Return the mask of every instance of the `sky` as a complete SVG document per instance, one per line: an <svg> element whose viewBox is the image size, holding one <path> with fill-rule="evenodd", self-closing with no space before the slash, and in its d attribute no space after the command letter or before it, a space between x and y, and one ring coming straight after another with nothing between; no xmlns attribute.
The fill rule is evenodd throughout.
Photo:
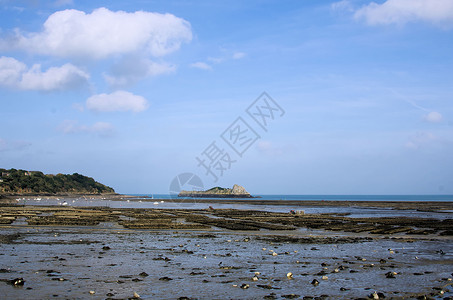
<svg viewBox="0 0 453 300"><path fill-rule="evenodd" d="M176 179L197 178L203 187L243 185L251 194L453 194L453 0L380 0L305 1L273 0L228 1L134 0L129 1L29 0L0 0L0 167L42 171L49 174L84 174L127 194L168 193Z"/></svg>

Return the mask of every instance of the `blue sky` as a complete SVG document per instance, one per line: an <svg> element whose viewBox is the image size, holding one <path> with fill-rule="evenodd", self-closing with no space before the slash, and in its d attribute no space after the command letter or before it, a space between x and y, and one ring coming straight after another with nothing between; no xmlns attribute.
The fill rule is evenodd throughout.
<svg viewBox="0 0 453 300"><path fill-rule="evenodd" d="M120 193L167 193L172 179L179 174L189 172L198 175L206 187L240 184L252 193L265 194L453 194L453 0L395 0L379 1L359 0L327 1L90 1L67 0L49 1L0 1L0 167L40 170L46 173L82 173L113 187ZM221 136L239 116L260 136L240 157ZM260 96L265 91L285 112L268 119L266 131L246 113L246 109ZM214 161L210 169L218 179L197 163L197 157L203 158L212 142L233 161L221 174Z"/></svg>

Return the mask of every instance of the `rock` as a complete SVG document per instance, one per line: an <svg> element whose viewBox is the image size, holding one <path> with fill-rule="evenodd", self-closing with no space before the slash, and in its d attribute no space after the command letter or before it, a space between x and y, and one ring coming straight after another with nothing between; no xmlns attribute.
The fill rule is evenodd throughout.
<svg viewBox="0 0 453 300"><path fill-rule="evenodd" d="M398 273L394 272L388 272L385 274L386 278L397 278L394 276Z"/></svg>
<svg viewBox="0 0 453 300"><path fill-rule="evenodd" d="M139 276L144 277L146 277L150 275L145 272L141 272L139 275Z"/></svg>
<svg viewBox="0 0 453 300"><path fill-rule="evenodd" d="M106 250L110 250L111 248L108 246L104 246L102 249L106 251Z"/></svg>
<svg viewBox="0 0 453 300"><path fill-rule="evenodd" d="M328 276L322 276L322 280L328 280Z"/></svg>
<svg viewBox="0 0 453 300"><path fill-rule="evenodd" d="M310 283L315 286L319 285L319 281L316 279L312 279L314 280Z"/></svg>
<svg viewBox="0 0 453 300"><path fill-rule="evenodd" d="M293 279L293 273L292 272L288 272L287 274L287 278L289 279Z"/></svg>
<svg viewBox="0 0 453 300"><path fill-rule="evenodd" d="M245 284L245 283L240 286L242 289L247 289L251 286L249 284Z"/></svg>
<svg viewBox="0 0 453 300"><path fill-rule="evenodd" d="M133 298L140 298L140 295L136 292L133 293Z"/></svg>
<svg viewBox="0 0 453 300"><path fill-rule="evenodd" d="M166 276L159 278L159 280L164 281L169 281L173 280L173 279Z"/></svg>
<svg viewBox="0 0 453 300"><path fill-rule="evenodd" d="M256 276L255 276L251 279L254 281L258 281L260 279Z"/></svg>
<svg viewBox="0 0 453 300"><path fill-rule="evenodd" d="M91 291L93 290L89 291L89 294L94 295L95 293L95 291Z"/></svg>
<svg viewBox="0 0 453 300"><path fill-rule="evenodd" d="M273 299L277 299L277 297L275 293L271 293L271 294L264 296L263 299L270 299L268 300Z"/></svg>
<svg viewBox="0 0 453 300"><path fill-rule="evenodd" d="M294 294L290 294L286 295L282 295L283 298L290 299L295 299L300 297L300 295Z"/></svg>
<svg viewBox="0 0 453 300"><path fill-rule="evenodd" d="M22 278L17 278L10 280L9 283L14 286L23 286L25 282L26 281Z"/></svg>

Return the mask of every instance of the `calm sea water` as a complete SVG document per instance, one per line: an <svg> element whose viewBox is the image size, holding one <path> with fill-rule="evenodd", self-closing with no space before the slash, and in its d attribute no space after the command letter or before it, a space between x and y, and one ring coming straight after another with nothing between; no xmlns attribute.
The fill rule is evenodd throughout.
<svg viewBox="0 0 453 300"><path fill-rule="evenodd" d="M453 201L453 195L253 195L256 196L261 196L261 198L257 198L254 200L318 200L320 201L324 200L335 201ZM172 196L168 194L131 194L139 197L152 197L156 199L172 199Z"/></svg>

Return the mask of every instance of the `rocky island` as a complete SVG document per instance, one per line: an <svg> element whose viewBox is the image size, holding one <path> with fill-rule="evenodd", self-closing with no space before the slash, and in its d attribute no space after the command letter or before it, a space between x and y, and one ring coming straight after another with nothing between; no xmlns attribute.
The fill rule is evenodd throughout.
<svg viewBox="0 0 453 300"><path fill-rule="evenodd" d="M229 188L215 187L205 191L188 191L182 190L178 195L178 197L205 198L256 198L246 191L244 187L234 184L233 188Z"/></svg>

